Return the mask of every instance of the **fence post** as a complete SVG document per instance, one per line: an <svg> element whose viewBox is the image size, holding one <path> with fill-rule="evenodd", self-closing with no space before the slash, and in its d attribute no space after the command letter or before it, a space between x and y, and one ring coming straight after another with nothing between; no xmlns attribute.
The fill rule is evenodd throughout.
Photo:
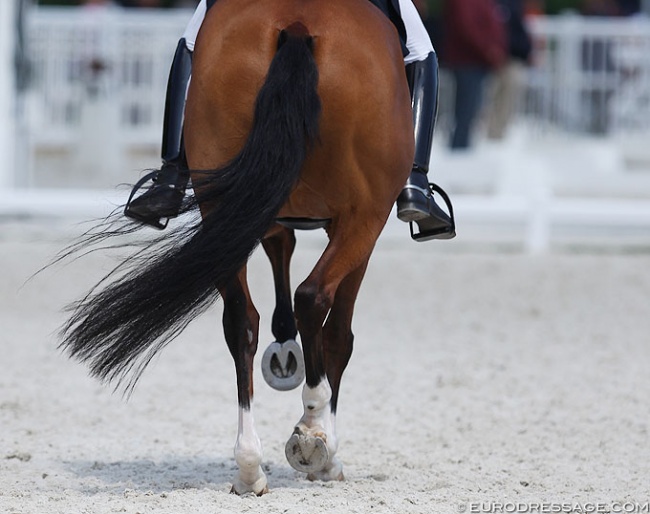
<svg viewBox="0 0 650 514"><path fill-rule="evenodd" d="M1 0L0 5L0 157L3 163L0 167L0 191L14 185L15 180L14 173L15 157L14 153L15 139L15 71L14 62L16 15L16 0Z"/></svg>

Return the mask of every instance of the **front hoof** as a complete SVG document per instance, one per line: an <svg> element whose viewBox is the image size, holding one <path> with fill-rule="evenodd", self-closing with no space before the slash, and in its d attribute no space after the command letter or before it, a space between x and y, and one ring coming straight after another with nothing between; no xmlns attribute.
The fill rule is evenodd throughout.
<svg viewBox="0 0 650 514"><path fill-rule="evenodd" d="M310 435L297 431L290 437L285 447L285 455L290 465L297 471L307 473L315 473L321 471L326 465L329 459L329 452L325 441L323 437Z"/></svg>

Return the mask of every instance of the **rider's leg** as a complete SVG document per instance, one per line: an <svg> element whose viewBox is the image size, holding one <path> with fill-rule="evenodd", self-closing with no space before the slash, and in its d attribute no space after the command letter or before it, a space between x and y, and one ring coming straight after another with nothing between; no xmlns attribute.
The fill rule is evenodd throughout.
<svg viewBox="0 0 650 514"><path fill-rule="evenodd" d="M125 209L125 215L140 222L163 229L167 225L161 223L161 219L168 219L177 216L181 209L184 195L189 179L189 174L183 148L182 133L186 94L191 74L192 53L197 34L205 16L206 11L214 0L202 0L196 10L182 38L178 44L171 67L167 89L163 130L162 149L162 167L139 182L134 189ZM153 181L148 190L138 197L132 198L136 192L149 178Z"/></svg>
<svg viewBox="0 0 650 514"><path fill-rule="evenodd" d="M438 65L437 58L429 37L411 0L399 0L401 14L407 33L407 46L409 53L405 58L407 78L411 94L413 111L415 143L414 165L410 176L397 201L397 214L399 219L406 222L414 222L418 224L419 234L413 234L414 239L421 241L432 239L448 239L455 236L455 227L453 215L449 215L436 204L432 191L432 187L439 191L451 210L450 204L444 193L436 186L430 187L427 176L437 109L438 85Z"/></svg>

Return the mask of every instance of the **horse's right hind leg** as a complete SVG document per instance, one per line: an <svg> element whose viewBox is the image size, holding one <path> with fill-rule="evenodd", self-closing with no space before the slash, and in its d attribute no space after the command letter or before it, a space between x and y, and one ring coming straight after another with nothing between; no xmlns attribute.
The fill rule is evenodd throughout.
<svg viewBox="0 0 650 514"><path fill-rule="evenodd" d="M341 379L352 354L354 337L351 328L354 305L368 264L367 260L344 279L337 289L333 303L323 328L323 346L324 358L327 380L331 389L331 397L329 401L329 412L323 413L330 418L325 420L327 443L328 448L338 449L338 440L336 430L336 416ZM309 480L339 481L344 479L341 462L334 452L328 452L325 464L320 469L309 471L308 476ZM299 433L304 435L310 431L310 426L315 422L304 416L298 425ZM293 435L294 442L300 443L300 438ZM298 456L302 451L300 445L296 449Z"/></svg>
<svg viewBox="0 0 650 514"><path fill-rule="evenodd" d="M383 226L379 222L376 226L368 225L366 237L360 239L351 224L330 233L330 243L311 274L298 288L295 296L296 316L305 354L306 380L302 396L304 412L285 447L286 457L294 469L307 473L310 479L339 480L343 478L342 467L336 456L338 448L338 440L335 429L336 403L341 376L350 357L352 349L352 334L350 328L354 303L374 244Z"/></svg>

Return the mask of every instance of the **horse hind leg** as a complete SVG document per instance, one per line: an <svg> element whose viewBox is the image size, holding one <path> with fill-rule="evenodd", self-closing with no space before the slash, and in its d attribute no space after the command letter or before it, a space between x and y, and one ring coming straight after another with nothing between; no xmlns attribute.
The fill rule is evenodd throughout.
<svg viewBox="0 0 650 514"><path fill-rule="evenodd" d="M336 447L338 442L336 434L336 419L339 391L342 377L352 354L354 337L351 327L355 301L368 264L368 259L363 264L344 279L337 290L333 305L328 316L323 329L323 344L327 378L332 390L330 402L331 432L330 438L334 438ZM343 480L342 464L336 455L332 455L323 469L308 474L308 479L328 481L335 480Z"/></svg>
<svg viewBox="0 0 650 514"><path fill-rule="evenodd" d="M264 353L261 364L263 376L268 384L276 390L285 391L298 387L304 379L304 360L300 346L296 343L297 329L292 304L290 280L290 262L296 243L294 231L279 225L261 242L272 266L275 288L275 307L272 319L272 330L275 340Z"/></svg>
<svg viewBox="0 0 650 514"><path fill-rule="evenodd" d="M221 293L224 302L223 321L225 338L235 363L239 406L238 433L234 453L238 468L238 472L233 481L232 492L238 494L253 493L259 496L268 491L267 479L261 467L262 457L262 446L256 431L252 409L253 389L253 363L258 341L259 315L252 303L246 281L245 267Z"/></svg>
<svg viewBox="0 0 650 514"><path fill-rule="evenodd" d="M290 263L296 242L294 231L284 227L279 228L261 242L272 266L274 279L276 305L272 319L272 332L277 341L282 342L296 338L297 332L291 298L290 275Z"/></svg>
<svg viewBox="0 0 650 514"><path fill-rule="evenodd" d="M304 414L294 428L294 430L285 447L285 455L291 466L298 471L307 473L309 478L332 470L332 474L336 474L336 478L342 480L342 467L335 457L338 445L333 425L333 420L329 403L331 396L331 389L326 379L314 387L304 385L302 397L305 410ZM339 466L338 473L334 473L333 466Z"/></svg>
<svg viewBox="0 0 650 514"><path fill-rule="evenodd" d="M307 473L310 479L343 480L342 466L336 455L338 448L338 440L335 429L335 417L340 379L351 353L352 339L348 324L352 316L352 309L375 239L367 238L367 247L359 248L360 241L351 233L346 237L333 237L319 262L308 278L296 290L296 315L305 353L306 381L302 395L304 414L297 424L285 448L286 457L294 469ZM327 317L328 321L324 334L323 326ZM378 235L382 227L376 227ZM328 314L335 317L330 321Z"/></svg>

